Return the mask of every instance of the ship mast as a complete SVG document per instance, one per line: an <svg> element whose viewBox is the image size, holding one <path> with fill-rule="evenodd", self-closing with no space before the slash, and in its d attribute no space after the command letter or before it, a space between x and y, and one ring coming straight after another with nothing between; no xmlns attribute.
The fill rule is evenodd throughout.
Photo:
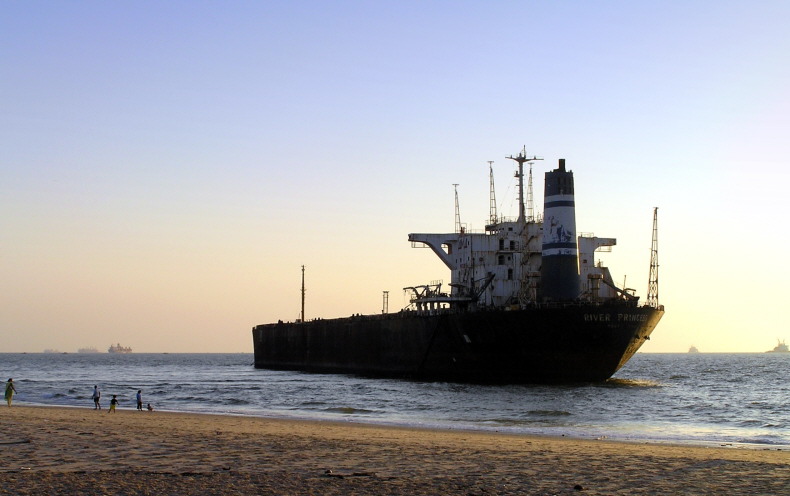
<svg viewBox="0 0 790 496"><path fill-rule="evenodd" d="M519 204L519 213L518 222L522 223L526 220L524 196L523 171L523 163L542 159L535 156L529 158L526 156L525 145L516 157L511 156L505 157L515 161L518 163L518 170L515 176L518 178ZM529 194L530 212L533 208L532 206L531 169L531 163L530 165L530 177ZM533 213L530 213L530 220L532 220Z"/></svg>
<svg viewBox="0 0 790 496"><path fill-rule="evenodd" d="M534 211L533 188L532 162L529 162L529 174L528 178L527 199L527 222L534 222Z"/></svg>
<svg viewBox="0 0 790 496"><path fill-rule="evenodd" d="M659 308L658 295L658 266L657 217L658 206L654 208L653 223L653 228L650 265L649 282L646 305L653 308Z"/></svg>
<svg viewBox="0 0 790 496"><path fill-rule="evenodd" d="M304 275L305 271L305 267L303 264L301 267L302 274L301 283L301 322L305 322L305 280Z"/></svg>
<svg viewBox="0 0 790 496"><path fill-rule="evenodd" d="M492 226L496 225L497 221L497 213L495 191L494 176L492 167L493 161L488 161L489 166L490 184L490 218L489 222Z"/></svg>

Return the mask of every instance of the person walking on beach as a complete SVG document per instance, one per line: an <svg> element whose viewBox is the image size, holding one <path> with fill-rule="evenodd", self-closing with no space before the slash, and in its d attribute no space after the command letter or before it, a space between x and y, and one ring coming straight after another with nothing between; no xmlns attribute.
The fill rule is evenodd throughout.
<svg viewBox="0 0 790 496"><path fill-rule="evenodd" d="M95 407L94 408L95 410L99 410L101 409L100 402L101 393L100 392L97 385L95 385L94 388L93 395L92 393L92 398L94 402Z"/></svg>
<svg viewBox="0 0 790 496"><path fill-rule="evenodd" d="M112 395L112 398L110 402L110 406L107 414L115 412L118 401L116 395Z"/></svg>
<svg viewBox="0 0 790 496"><path fill-rule="evenodd" d="M16 393L12 378L9 378L6 385L5 392L5 399L9 408L11 407L13 395Z"/></svg>
<svg viewBox="0 0 790 496"><path fill-rule="evenodd" d="M143 409L143 405L141 393L141 389L140 391L139 389L136 395L137 405L137 409L138 411L142 411Z"/></svg>

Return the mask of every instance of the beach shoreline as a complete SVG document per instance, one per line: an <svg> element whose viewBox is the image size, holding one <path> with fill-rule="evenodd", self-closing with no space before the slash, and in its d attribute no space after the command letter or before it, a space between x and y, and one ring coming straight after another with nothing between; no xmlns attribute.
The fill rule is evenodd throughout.
<svg viewBox="0 0 790 496"><path fill-rule="evenodd" d="M617 443L688 447L790 451L790 444L777 444L760 442L733 441L725 439L698 439L679 436L675 437L631 437L619 436L610 432L581 434L574 428L563 429L560 434L537 429L529 431L514 429L504 426L488 426L441 423L412 423L351 416L338 418L323 418L307 415L296 415L272 413L235 411L187 410L156 409L157 413L182 415L203 415L221 417L257 418L265 420L302 423L335 424L342 426L357 426L386 429L390 428L421 431L462 432L521 437L588 441L603 441ZM24 402L21 406L33 408L57 408L83 410L85 406Z"/></svg>
<svg viewBox="0 0 790 496"><path fill-rule="evenodd" d="M261 494L513 494L666 494L673 493L696 494L790 494L790 451L772 448L746 449L567 438L478 431L429 429L345 422L301 420L213 414L123 410L111 414L86 408L16 406L0 410L4 430L0 436L0 494L30 494L79 492L89 494L121 493L126 494L203 494L208 493Z"/></svg>

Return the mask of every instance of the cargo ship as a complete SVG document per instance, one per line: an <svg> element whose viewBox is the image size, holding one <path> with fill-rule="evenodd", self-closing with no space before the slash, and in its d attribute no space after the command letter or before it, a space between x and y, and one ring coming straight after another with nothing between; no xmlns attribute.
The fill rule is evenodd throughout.
<svg viewBox="0 0 790 496"><path fill-rule="evenodd" d="M110 345L108 349L108 353L115 354L127 354L132 353L132 348L130 347L125 347L120 345L120 343L118 343L114 345Z"/></svg>
<svg viewBox="0 0 790 496"><path fill-rule="evenodd" d="M528 157L524 149L519 155L506 157L517 162L518 217L509 219L497 216L493 172L489 163L491 212L483 232L469 232L460 222L456 189L456 229L450 233L411 233L408 238L412 245L428 247L450 271L450 282L445 289L442 281L404 288L410 295L409 306L397 312L328 319L304 320L304 287L301 319L253 326L254 364L257 368L297 370L319 373L338 373L438 381L517 384L598 382L607 380L629 360L651 335L665 311L658 299L657 209L653 209L653 231L647 299L642 305L632 289L616 286L608 268L594 258L597 251L610 251L617 239L576 233L573 171L566 170L565 159L559 159L558 167L545 173L543 214L535 216L532 198L532 167L539 157ZM525 163L529 169L525 196Z"/></svg>

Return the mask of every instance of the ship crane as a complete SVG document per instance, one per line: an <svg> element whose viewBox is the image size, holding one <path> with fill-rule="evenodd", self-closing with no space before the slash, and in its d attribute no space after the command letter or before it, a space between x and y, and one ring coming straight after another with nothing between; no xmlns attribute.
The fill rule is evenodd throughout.
<svg viewBox="0 0 790 496"><path fill-rule="evenodd" d="M603 283L613 289L617 294L621 295L623 299L635 302L640 298L629 292L633 292L634 290L630 288L626 288L622 289L617 287L613 284L605 280L602 280Z"/></svg>
<svg viewBox="0 0 790 496"><path fill-rule="evenodd" d="M494 178L493 170L492 166L495 161L488 161L489 167L490 193L490 211L489 222L491 226L495 226L498 220L496 202Z"/></svg>
<svg viewBox="0 0 790 496"><path fill-rule="evenodd" d="M451 296L441 290L442 282L435 282L430 284L403 288L404 291L411 292L410 304L413 304L419 311L434 310L440 309L444 305L468 303L473 300L469 297Z"/></svg>
<svg viewBox="0 0 790 496"><path fill-rule="evenodd" d="M647 295L646 305L653 308L660 308L658 297L658 253L657 230L657 215L658 207L655 206L653 216L653 233L652 238L649 283Z"/></svg>
<svg viewBox="0 0 790 496"><path fill-rule="evenodd" d="M460 216L459 200L458 196L457 187L460 184L453 184L454 188L455 210L455 233L463 233L464 229L461 223Z"/></svg>

